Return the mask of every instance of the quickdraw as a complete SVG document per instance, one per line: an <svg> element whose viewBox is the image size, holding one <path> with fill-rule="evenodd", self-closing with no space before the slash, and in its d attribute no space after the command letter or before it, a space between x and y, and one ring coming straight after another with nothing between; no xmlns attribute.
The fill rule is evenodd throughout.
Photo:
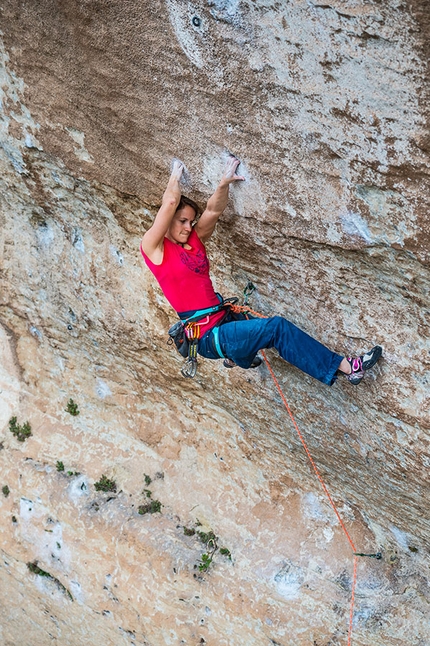
<svg viewBox="0 0 430 646"><path fill-rule="evenodd" d="M181 374L186 378L194 378L197 372L197 360L198 342L201 334L200 323L188 323L185 327L185 333L188 340L188 356L181 370Z"/></svg>
<svg viewBox="0 0 430 646"><path fill-rule="evenodd" d="M248 280L248 282L244 289L243 296L243 305L246 306L249 304L249 299L252 294L255 290L256 289L252 282Z"/></svg>

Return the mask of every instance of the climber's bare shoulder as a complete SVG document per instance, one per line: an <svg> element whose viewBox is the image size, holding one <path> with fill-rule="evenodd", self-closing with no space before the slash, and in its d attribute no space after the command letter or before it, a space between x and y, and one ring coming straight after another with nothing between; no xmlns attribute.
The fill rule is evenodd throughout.
<svg viewBox="0 0 430 646"><path fill-rule="evenodd" d="M163 261L164 253L164 243L162 240L158 245L154 245L150 235L151 229L144 234L141 243L141 251L153 264L157 265L161 265Z"/></svg>

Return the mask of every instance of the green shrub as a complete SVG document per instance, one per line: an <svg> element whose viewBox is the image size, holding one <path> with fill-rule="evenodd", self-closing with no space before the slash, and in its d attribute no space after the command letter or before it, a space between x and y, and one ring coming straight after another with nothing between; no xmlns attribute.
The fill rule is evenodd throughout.
<svg viewBox="0 0 430 646"><path fill-rule="evenodd" d="M184 534L187 536L191 536L195 535L196 532L194 528L190 528L184 527Z"/></svg>
<svg viewBox="0 0 430 646"><path fill-rule="evenodd" d="M149 513L151 514L156 513L161 511L161 509L162 505L160 501L156 500L151 500L151 501L144 505L140 505L138 508L138 512L141 516L142 515Z"/></svg>
<svg viewBox="0 0 430 646"><path fill-rule="evenodd" d="M111 492L116 492L117 490L117 486L115 481L108 478L104 475L102 475L99 481L94 483L95 489L98 491Z"/></svg>
<svg viewBox="0 0 430 646"><path fill-rule="evenodd" d="M28 421L21 425L17 423L17 417L15 416L10 419L9 424L9 428L12 433L20 442L24 442L28 437L32 436L31 427Z"/></svg>
<svg viewBox="0 0 430 646"><path fill-rule="evenodd" d="M27 564L28 569L33 573L39 576L47 578L54 582L61 591L68 596L71 601L74 600L72 595L68 589L55 577L48 572L40 568L37 561L29 562Z"/></svg>
<svg viewBox="0 0 430 646"><path fill-rule="evenodd" d="M201 542L206 544L210 541L215 541L218 539L212 531L206 532L198 531L197 534Z"/></svg>
<svg viewBox="0 0 430 646"><path fill-rule="evenodd" d="M73 416L76 416L80 414L80 412L77 405L72 398L70 398L67 404L66 411L67 412Z"/></svg>

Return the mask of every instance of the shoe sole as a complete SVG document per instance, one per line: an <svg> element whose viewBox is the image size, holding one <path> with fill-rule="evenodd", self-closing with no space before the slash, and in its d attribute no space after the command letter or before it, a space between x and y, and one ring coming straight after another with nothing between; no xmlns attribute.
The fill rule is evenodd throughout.
<svg viewBox="0 0 430 646"><path fill-rule="evenodd" d="M349 375L345 375L348 381L351 385L357 385L363 380L364 376L364 372L359 372L361 373L354 373Z"/></svg>
<svg viewBox="0 0 430 646"><path fill-rule="evenodd" d="M254 369L258 367L262 364L263 360L262 361L261 357L256 356L252 363L250 367L252 369ZM223 362L224 367L231 369L238 366L236 365L238 364L232 363L230 364L228 359L225 359Z"/></svg>
<svg viewBox="0 0 430 646"><path fill-rule="evenodd" d="M363 361L362 366L363 370L366 371L373 367L382 356L382 346L375 346L374 348L364 355L363 359L367 356L369 356L369 359Z"/></svg>
<svg viewBox="0 0 430 646"><path fill-rule="evenodd" d="M228 359L225 359L223 362L223 366L226 368L231 369L237 366L238 365L234 363L230 363Z"/></svg>
<svg viewBox="0 0 430 646"><path fill-rule="evenodd" d="M353 385L357 385L363 380L365 371L366 371L372 368L382 356L382 346L376 346L363 356L365 357L369 355L369 359L368 359L362 363L362 371L356 373L352 373L346 376L348 381Z"/></svg>

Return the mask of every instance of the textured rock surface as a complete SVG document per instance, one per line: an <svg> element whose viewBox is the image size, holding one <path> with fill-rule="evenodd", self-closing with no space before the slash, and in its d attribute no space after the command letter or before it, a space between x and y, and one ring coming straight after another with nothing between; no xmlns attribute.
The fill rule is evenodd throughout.
<svg viewBox="0 0 430 646"><path fill-rule="evenodd" d="M258 286L255 309L283 314L337 351L361 350L378 341L384 344L384 360L358 389L339 382L330 390L269 354L310 449L360 552L382 551L383 559L359 561L353 644L422 646L428 643L429 355L428 89L426 65L429 29L425 3L376 2L284 3L224 1L198 2L56 2L30 3L11 0L2 7L1 122L0 487L9 486L9 496L1 493L0 644L111 644L310 645L346 644L352 569L351 550L319 486L265 367L250 373L201 361L198 377L190 384L179 376L180 361L165 342L165 331L174 317L138 256L139 238L154 216L173 156L181 156L190 171L186 191L204 203L214 187L228 150L240 156L247 183L232 190L232 202L209 247L216 287L225 294L239 293L249 278ZM195 570L205 547L182 529L199 523L232 552L232 561L218 553L208 573ZM33 436L21 444L8 430L11 416L31 423ZM161 513L140 515L137 509L148 501L144 488L163 504ZM95 492L94 483L104 474L117 481L117 493ZM81 412L74 418L64 408L72 396ZM36 561L50 577L33 574L25 564Z"/></svg>

